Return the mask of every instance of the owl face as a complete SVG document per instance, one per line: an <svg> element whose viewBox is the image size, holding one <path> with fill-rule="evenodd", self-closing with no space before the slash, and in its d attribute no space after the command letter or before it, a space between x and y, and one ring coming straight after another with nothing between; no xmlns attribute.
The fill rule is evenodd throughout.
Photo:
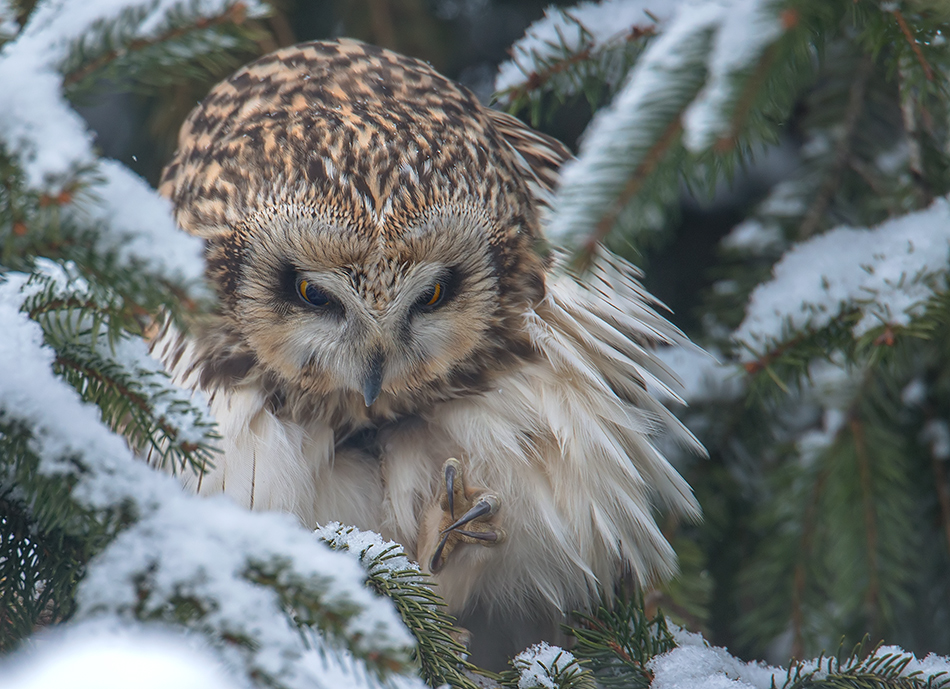
<svg viewBox="0 0 950 689"><path fill-rule="evenodd" d="M240 318L245 337L262 364L313 392L348 391L361 396L368 407L382 395L399 396L448 377L451 371L466 367L490 333L503 306L494 262L486 240L491 231L490 219L475 209L457 208L432 211L396 229L387 241L347 222L332 222L329 218L274 215L253 233L244 257L243 273L231 307Z"/></svg>
<svg viewBox="0 0 950 689"><path fill-rule="evenodd" d="M422 403L488 389L492 377L533 353L521 322L526 311L543 297L546 259L538 250L540 227L537 205L525 173L531 146L519 152L503 134L510 122L483 108L471 94L417 61L353 41L343 40L298 45L264 57L215 87L184 125L175 157L165 170L161 190L172 200L181 227L207 240L208 276L217 288L227 329L228 351L203 355L259 364L286 392L303 391L314 401L341 395L380 416L418 412ZM205 368L210 371L237 369L223 360Z"/></svg>

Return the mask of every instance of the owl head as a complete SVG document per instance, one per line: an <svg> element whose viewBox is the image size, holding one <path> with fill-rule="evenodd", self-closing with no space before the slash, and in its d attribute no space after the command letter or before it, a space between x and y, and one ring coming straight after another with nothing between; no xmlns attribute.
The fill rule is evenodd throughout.
<svg viewBox="0 0 950 689"><path fill-rule="evenodd" d="M280 384L322 396L338 394L386 416L426 399L447 398L482 388L514 361L533 356L520 324L524 313L544 297L545 252L539 227L539 190L550 187L552 171L568 154L557 142L523 128L517 120L482 107L471 94L417 61L352 40L308 43L283 49L252 63L215 88L191 114L180 135L178 152L164 172L161 191L173 201L180 226L207 241L207 272L219 293L223 319L233 340L223 357L239 355L268 371Z"/></svg>

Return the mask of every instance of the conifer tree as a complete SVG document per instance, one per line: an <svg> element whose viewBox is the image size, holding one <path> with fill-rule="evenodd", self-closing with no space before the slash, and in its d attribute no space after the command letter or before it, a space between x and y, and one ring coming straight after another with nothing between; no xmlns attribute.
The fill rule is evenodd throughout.
<svg viewBox="0 0 950 689"><path fill-rule="evenodd" d="M710 194L790 132L801 141L799 161L721 242L693 338L719 359L688 351L663 353L685 382L686 420L710 450L710 460L681 460L707 515L700 527L667 527L681 557L682 576L659 591L629 592L572 621L570 650L540 644L514 657L510 671L494 677L469 664L436 593L398 545L336 523L310 534L281 516L247 513L221 500L185 496L170 477L145 466L147 456L169 469L214 462L215 422L148 357L145 339L156 319L210 307L201 280L200 244L175 229L167 204L123 165L100 157L73 105L105 85L146 90L226 72L257 49L264 4L249 0L126 0L0 4L0 129L0 653L20 656L45 629L62 628L74 638L161 629L200 644L239 686L296 687L348 686L697 687L734 682L736 687L938 687L950 683L950 660L926 653L950 654L950 386L950 298L947 287L950 229L949 10L936 0L880 3L869 0L608 0L549 11L516 45L498 77L498 104L544 128L560 107L583 99L595 113L547 218L549 237L570 250L580 278L598 241L640 263L676 231L681 190ZM748 663L704 641L697 631L745 658L765 656L784 668Z"/></svg>
<svg viewBox="0 0 950 689"><path fill-rule="evenodd" d="M681 189L710 195L782 138L798 140L797 161L719 244L692 337L720 359L670 352L669 364L687 380L685 419L709 449L712 458L683 466L704 507L705 523L690 535L681 580L653 597L743 656L761 657L766 652L803 658L870 635L916 651L950 653L950 500L947 386L948 259L950 255L948 88L950 9L944 2L792 1L751 1L673 7L672 3L608 2L552 11L517 44L498 78L500 103L543 127L559 106L584 98L596 113L581 141L579 159L564 172L549 231L575 246L578 269L600 239L640 264L676 231Z"/></svg>

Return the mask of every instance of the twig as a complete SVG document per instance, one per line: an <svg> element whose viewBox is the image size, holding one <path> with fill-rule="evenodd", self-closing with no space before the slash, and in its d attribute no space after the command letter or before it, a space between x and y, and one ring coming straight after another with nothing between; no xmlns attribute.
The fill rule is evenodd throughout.
<svg viewBox="0 0 950 689"><path fill-rule="evenodd" d="M883 197L888 191L881 182L880 180L875 177L875 170L870 166L859 159L853 158L847 163L851 169L860 176L876 195Z"/></svg>
<svg viewBox="0 0 950 689"><path fill-rule="evenodd" d="M799 659L804 658L805 653L803 632L804 622L803 602L807 576L806 563L810 562L812 538L816 521L815 517L818 505L827 477L827 471L822 471L818 476L814 485L811 498L805 512L799 549L799 556L796 560L793 577L793 586L791 606L791 620L793 636L792 651L792 656Z"/></svg>
<svg viewBox="0 0 950 689"><path fill-rule="evenodd" d="M75 70L64 75L63 86L71 86L81 81L93 73L131 52L137 51L175 39L194 31L207 29L216 26L229 23L240 25L246 20L246 7L243 2L237 2L220 15L207 18L199 18L195 23L185 27L178 27L156 37L131 41L128 45L120 49L106 52Z"/></svg>
<svg viewBox="0 0 950 689"><path fill-rule="evenodd" d="M799 344L806 339L806 337L813 333L807 332L796 336L757 358L744 364L743 369L750 375L755 375L763 370L767 369L786 352Z"/></svg>
<svg viewBox="0 0 950 689"><path fill-rule="evenodd" d="M878 541L876 518L872 488L870 464L864 430L861 420L853 414L848 423L854 439L856 456L860 477L862 499L868 555L869 578L866 600L868 612L872 616L871 625L872 631L876 631L877 627L876 613L879 590L877 545Z"/></svg>
<svg viewBox="0 0 950 689"><path fill-rule="evenodd" d="M730 126L728 135L721 137L715 144L716 151L721 153L729 150L734 146L741 130L747 119L758 91L765 83L776 57L777 51L774 43L763 52L754 72L746 82L738 99L730 121Z"/></svg>
<svg viewBox="0 0 950 689"><path fill-rule="evenodd" d="M542 70L534 70L527 74L524 83L520 86L515 86L499 94L508 98L509 102L515 102L525 96L531 91L539 89L550 79L576 65L585 62L591 58L595 48L609 46L609 43L599 46L592 44L581 50L565 57L551 62ZM623 38L623 43L630 43L646 36L655 36L655 26L648 26L644 27L634 26Z"/></svg>
<svg viewBox="0 0 950 689"><path fill-rule="evenodd" d="M937 457L935 453L931 450L931 462L935 480L935 487L937 494L940 507L941 522L947 542L948 554L950 554L950 485L948 485L946 474L943 467L943 459Z"/></svg>
<svg viewBox="0 0 950 689"><path fill-rule="evenodd" d="M895 9L891 11L895 17L908 43L911 47L917 59L924 71L927 81L933 81L933 71L923 54L919 45L912 33L907 23L899 9Z"/></svg>
<svg viewBox="0 0 950 689"><path fill-rule="evenodd" d="M666 129L654 145L649 149L641 162L635 169L618 197L601 218L590 235L585 240L573 263L576 269L585 270L589 265L599 245L611 230L619 215L630 200L639 192L646 180L656 168L665 153L682 131L683 125L678 116Z"/></svg>
<svg viewBox="0 0 950 689"><path fill-rule="evenodd" d="M836 146L834 160L826 175L824 180L798 231L799 239L806 239L816 232L840 184L842 175L848 165L851 155L851 144L863 107L867 84L873 71L874 63L870 56L865 56L860 64L849 92L849 100L845 111L843 132Z"/></svg>
<svg viewBox="0 0 950 689"><path fill-rule="evenodd" d="M920 128L918 124L918 102L908 83L905 69L899 67L898 76L901 105L902 122L908 140L908 164L917 194L918 207L922 208L930 205L934 196L926 181L924 172L923 155L920 137Z"/></svg>

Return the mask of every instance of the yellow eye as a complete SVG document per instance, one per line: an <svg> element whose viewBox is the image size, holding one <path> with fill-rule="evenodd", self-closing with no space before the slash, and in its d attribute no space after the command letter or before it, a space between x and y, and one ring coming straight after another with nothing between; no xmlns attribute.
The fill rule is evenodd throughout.
<svg viewBox="0 0 950 689"><path fill-rule="evenodd" d="M301 279L298 284L298 292L301 298L306 302L314 306L325 306L329 304L330 300L327 294L311 284L307 280Z"/></svg>
<svg viewBox="0 0 950 689"><path fill-rule="evenodd" d="M443 294L443 288L441 284L437 282L434 286L430 297L425 303L426 306L434 306L440 302L442 298Z"/></svg>

